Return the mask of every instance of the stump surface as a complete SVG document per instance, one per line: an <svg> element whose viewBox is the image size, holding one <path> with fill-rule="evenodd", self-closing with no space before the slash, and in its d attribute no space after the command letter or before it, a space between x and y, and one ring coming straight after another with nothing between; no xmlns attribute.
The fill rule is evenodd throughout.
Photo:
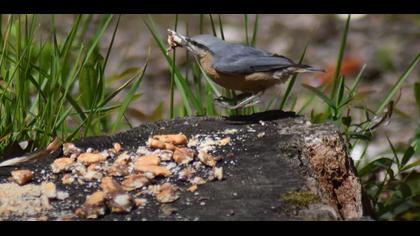
<svg viewBox="0 0 420 236"><path fill-rule="evenodd" d="M196 193L182 192L179 200L170 204L159 204L151 199L143 209L135 209L128 214L107 214L98 220L302 220L325 220L358 219L366 215L362 201L361 187L342 137L332 124L313 125L304 119L293 114L277 111L271 111L244 117L216 118L198 117L182 118L145 124L131 130L111 136L92 137L73 142L80 148L92 147L96 149L110 148L114 142L119 142L124 149L135 150L140 145L144 145L149 136L156 134L184 133L189 137L196 134L210 134L228 129L238 129L237 133L231 135L234 145L227 145L217 150L217 154L225 157L223 161L224 181L213 181L199 187ZM58 177L54 182L59 190L67 191L71 196L63 201L51 201L52 209L48 210L47 217L51 220L57 219L57 212L73 212L75 204L81 205L85 200L86 195L94 191L75 185L62 185ZM56 151L47 158L24 166L34 171L34 183L41 183L45 178L45 172L51 172L50 165L54 159L62 155L62 151ZM9 182L10 171L17 168L1 168L0 183ZM9 216L10 220L25 220L35 216Z"/></svg>

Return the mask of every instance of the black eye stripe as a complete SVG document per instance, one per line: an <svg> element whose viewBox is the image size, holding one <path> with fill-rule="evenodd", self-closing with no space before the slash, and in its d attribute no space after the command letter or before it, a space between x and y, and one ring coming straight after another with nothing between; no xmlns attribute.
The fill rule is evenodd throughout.
<svg viewBox="0 0 420 236"><path fill-rule="evenodd" d="M204 50L210 51L210 49L206 46L190 39L189 38L185 40L189 41L188 42L197 47Z"/></svg>

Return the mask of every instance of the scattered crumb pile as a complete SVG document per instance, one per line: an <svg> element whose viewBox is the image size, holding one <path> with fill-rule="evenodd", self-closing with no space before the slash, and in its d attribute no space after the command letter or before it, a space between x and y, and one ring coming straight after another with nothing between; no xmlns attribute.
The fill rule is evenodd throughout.
<svg viewBox="0 0 420 236"><path fill-rule="evenodd" d="M44 216L52 207L50 204L50 200L55 199L62 200L68 197L68 193L56 190L55 184L48 182L44 182L39 185L29 184L22 186L15 183L8 183L0 184L0 219L6 219L11 216L19 217L41 215L43 216L38 218L33 218L33 220L45 220ZM22 170L26 172L27 170ZM17 183L19 180L16 180Z"/></svg>
<svg viewBox="0 0 420 236"><path fill-rule="evenodd" d="M227 145L231 142L231 138L225 135L230 132L223 132L223 138L216 135L195 135L189 139L183 134L154 135L146 142L146 146L141 146L135 151L127 151L118 143L114 143L112 148L105 150L95 150L91 148L83 150L72 143L64 143L63 148L63 156L54 160L50 167L51 177L65 186L74 185L86 186L86 189L92 189L91 194L86 194L84 203L80 203L73 208L73 216L81 218L94 219L111 212L116 213L127 213L136 208L144 207L148 202L145 196L150 196L159 203L170 203L179 199L182 191L193 192L208 181L223 180L223 167L218 163L224 158L213 154L216 147ZM31 184L25 184L31 181L33 173L31 170L18 170L11 173L14 183L0 184L0 217L19 216L24 214L28 216L43 213L51 208L50 199L60 200L68 198L68 193L63 191L57 191L54 183L45 181L39 185Z"/></svg>

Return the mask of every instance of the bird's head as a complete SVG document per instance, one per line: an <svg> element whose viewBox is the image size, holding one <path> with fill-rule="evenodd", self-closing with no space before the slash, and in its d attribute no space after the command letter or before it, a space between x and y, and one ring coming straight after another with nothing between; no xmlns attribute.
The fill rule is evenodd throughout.
<svg viewBox="0 0 420 236"><path fill-rule="evenodd" d="M208 53L212 53L212 48L224 40L222 40L210 35L199 35L191 37L185 36L178 33L169 29L168 30L168 43L170 47L167 52L177 47L183 47L185 48L194 54L198 56L203 56Z"/></svg>

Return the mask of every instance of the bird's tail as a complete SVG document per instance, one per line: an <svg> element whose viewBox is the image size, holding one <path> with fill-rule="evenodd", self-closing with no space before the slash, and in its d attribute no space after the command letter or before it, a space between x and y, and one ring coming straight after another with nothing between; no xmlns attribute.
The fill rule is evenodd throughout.
<svg viewBox="0 0 420 236"><path fill-rule="evenodd" d="M294 71L298 73L311 72L325 72L325 70L321 68L314 67L302 64L295 64L297 65L292 66L296 68L296 71Z"/></svg>

